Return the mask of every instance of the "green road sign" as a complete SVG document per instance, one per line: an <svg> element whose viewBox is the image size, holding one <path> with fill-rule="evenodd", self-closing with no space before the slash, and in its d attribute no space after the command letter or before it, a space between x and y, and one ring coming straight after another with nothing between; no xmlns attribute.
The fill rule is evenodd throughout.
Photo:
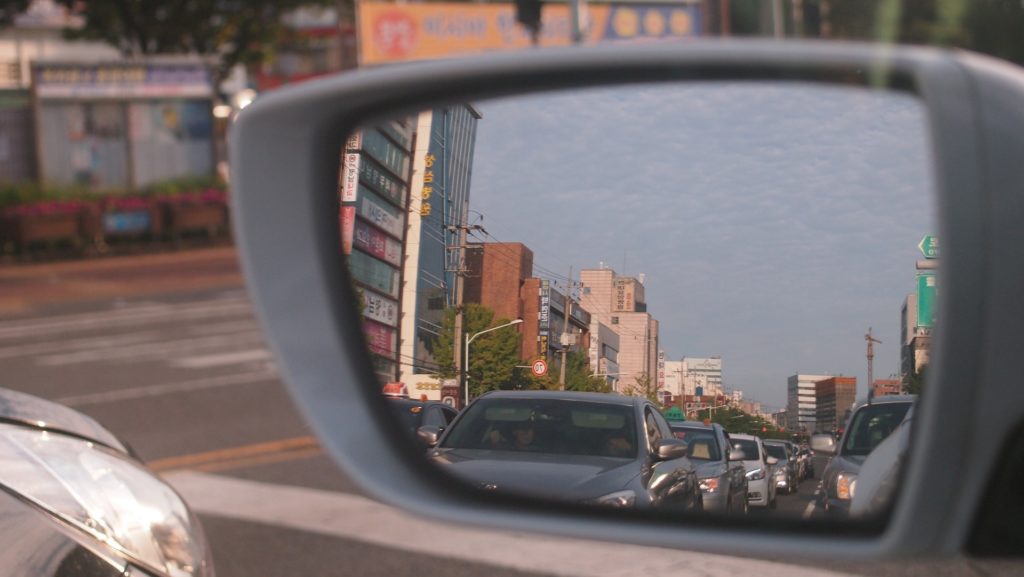
<svg viewBox="0 0 1024 577"><path fill-rule="evenodd" d="M917 327L931 328L934 324L935 318L936 282L936 276L933 274L917 274L918 286L918 310Z"/></svg>
<svg viewBox="0 0 1024 577"><path fill-rule="evenodd" d="M685 417L681 410L678 406L673 406L664 413L664 417L668 420L681 421L685 421Z"/></svg>
<svg viewBox="0 0 1024 577"><path fill-rule="evenodd" d="M939 246L937 237L934 235L925 235L919 244L918 247L926 259L935 259L939 257Z"/></svg>

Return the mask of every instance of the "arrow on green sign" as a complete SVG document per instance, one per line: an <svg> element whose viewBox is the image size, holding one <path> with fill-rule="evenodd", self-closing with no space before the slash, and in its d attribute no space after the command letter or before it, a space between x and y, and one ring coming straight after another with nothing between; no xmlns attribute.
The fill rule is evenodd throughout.
<svg viewBox="0 0 1024 577"><path fill-rule="evenodd" d="M934 235L925 235L919 244L918 247L926 259L936 259L939 255L939 246L937 237Z"/></svg>

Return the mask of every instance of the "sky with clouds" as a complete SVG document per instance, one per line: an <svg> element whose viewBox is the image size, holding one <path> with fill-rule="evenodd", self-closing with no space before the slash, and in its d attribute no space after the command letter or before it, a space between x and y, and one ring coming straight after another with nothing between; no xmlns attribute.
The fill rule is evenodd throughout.
<svg viewBox="0 0 1024 577"><path fill-rule="evenodd" d="M884 344L876 345L875 378L899 372L900 306L915 286L915 264L922 235L935 232L933 190L924 108L912 95L806 84L710 83L629 86L547 94L477 103L484 116L479 123L470 203L493 240L523 242L535 252L535 264L562 275L604 263L626 277L645 273L648 310L661 322L661 345L669 359L722 355L724 384L772 407L785 407L786 378L796 372L852 375L858 377L858 397L866 394L865 334L869 326Z"/></svg>

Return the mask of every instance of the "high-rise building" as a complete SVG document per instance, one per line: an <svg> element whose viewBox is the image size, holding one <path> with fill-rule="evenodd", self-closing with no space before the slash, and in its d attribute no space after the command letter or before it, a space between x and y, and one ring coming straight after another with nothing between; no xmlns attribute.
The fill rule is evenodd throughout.
<svg viewBox="0 0 1024 577"><path fill-rule="evenodd" d="M789 376L787 386L787 407L786 411L788 423L787 428L793 432L814 433L816 429L817 419L817 409L816 386L817 382L831 377L831 375L798 374Z"/></svg>
<svg viewBox="0 0 1024 577"><path fill-rule="evenodd" d="M459 305L459 286L465 266L463 251L457 249L464 239L462 232L467 220L477 123L482 116L472 105L462 104L421 112L416 119L416 136L408 210L407 241L404 247L403 288L402 294L399 379L409 386L432 397L437 387L435 374L438 367L433 351L447 310Z"/></svg>
<svg viewBox="0 0 1024 577"><path fill-rule="evenodd" d="M580 275L580 304L595 318L619 335L618 363L619 367L619 379L616 390L620 392L637 388L645 383L653 390L657 385L658 371L659 330L658 323L647 311L643 284L640 278L618 277L612 268L582 269Z"/></svg>
<svg viewBox="0 0 1024 577"><path fill-rule="evenodd" d="M461 266L449 248L459 243L459 227L465 224L478 113L470 105L458 105L427 111L360 130L347 140L343 154L340 184L342 243L356 288L363 298L363 328L376 372L382 382L402 380L414 391L416 381L434 377L438 367L432 353L447 309L458 303L456 276Z"/></svg>
<svg viewBox="0 0 1024 577"><path fill-rule="evenodd" d="M846 420L855 402L856 394L856 377L850 377L834 376L815 382L816 409L817 413L816 424L816 431L829 432L838 431L844 428Z"/></svg>
<svg viewBox="0 0 1024 577"><path fill-rule="evenodd" d="M687 389L693 389L692 394L708 396L718 396L723 394L722 383L722 359L717 356L706 358L683 357L683 364L684 379Z"/></svg>
<svg viewBox="0 0 1024 577"><path fill-rule="evenodd" d="M695 394L692 392L688 392L684 386L683 371L683 361L665 361L665 389L669 391L673 396L682 396L688 394Z"/></svg>
<svg viewBox="0 0 1024 577"><path fill-rule="evenodd" d="M901 377L905 379L910 375L918 372L924 366L928 364L928 359L931 331L930 327L921 327L917 325L918 313L918 296L916 292L907 295L901 308L901 339L900 343L901 363Z"/></svg>
<svg viewBox="0 0 1024 577"><path fill-rule="evenodd" d="M363 327L376 373L382 382L395 381L399 368L398 334L400 314L402 264L406 235L406 224L413 141L416 128L416 119L411 117L387 122L355 133L346 141L341 171L341 220L343 252L347 255L351 276L363 300Z"/></svg>

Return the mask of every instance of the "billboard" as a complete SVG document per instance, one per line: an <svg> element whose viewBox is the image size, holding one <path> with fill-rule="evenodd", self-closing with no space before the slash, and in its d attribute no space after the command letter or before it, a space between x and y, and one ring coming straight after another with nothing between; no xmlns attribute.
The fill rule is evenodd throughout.
<svg viewBox="0 0 1024 577"><path fill-rule="evenodd" d="M119 99L140 98L211 99L214 95L212 74L203 62L169 62L37 63L33 65L33 83L37 97L44 99Z"/></svg>
<svg viewBox="0 0 1024 577"><path fill-rule="evenodd" d="M370 65L401 61L444 58L460 55L529 48L532 44L529 35L516 21L514 3L475 4L451 3L398 4L364 0L358 3L358 39L360 65ZM699 35L702 24L700 7L696 5L599 4L586 7L586 20L590 22L584 34L584 43L611 41L645 41L688 38ZM542 10L541 46L568 46L571 42L571 16L568 4L546 4Z"/></svg>

